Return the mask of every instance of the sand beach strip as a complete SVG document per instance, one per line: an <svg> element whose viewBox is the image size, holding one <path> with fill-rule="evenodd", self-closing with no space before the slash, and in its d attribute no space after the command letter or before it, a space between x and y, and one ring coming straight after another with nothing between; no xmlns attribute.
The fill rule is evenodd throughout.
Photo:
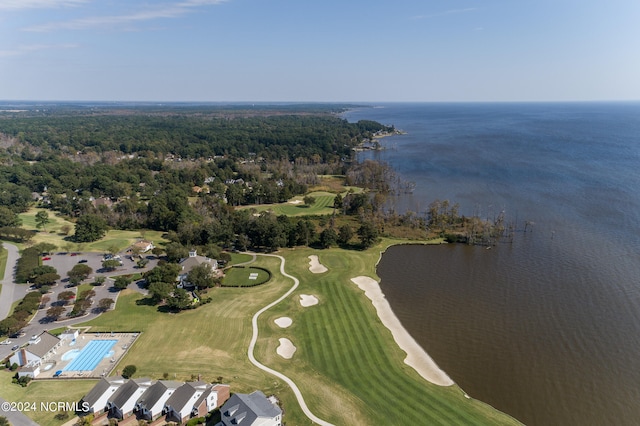
<svg viewBox="0 0 640 426"><path fill-rule="evenodd" d="M408 332L403 326L392 310L390 305L383 294L377 281L372 278L365 276L359 276L351 279L365 294L372 302L382 323L390 330L396 342L401 349L408 354L404 361L408 365L415 369L422 377L432 383L442 386L450 386L454 384L453 380L447 376L445 372L441 370L433 360Z"/></svg>

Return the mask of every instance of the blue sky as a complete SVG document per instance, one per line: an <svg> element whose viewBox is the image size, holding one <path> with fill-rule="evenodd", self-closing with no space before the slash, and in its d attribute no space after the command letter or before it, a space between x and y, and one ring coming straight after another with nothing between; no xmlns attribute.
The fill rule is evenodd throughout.
<svg viewBox="0 0 640 426"><path fill-rule="evenodd" d="M539 101L640 100L640 1L636 0L367 0L0 0L0 100L203 101L371 101Z"/></svg>

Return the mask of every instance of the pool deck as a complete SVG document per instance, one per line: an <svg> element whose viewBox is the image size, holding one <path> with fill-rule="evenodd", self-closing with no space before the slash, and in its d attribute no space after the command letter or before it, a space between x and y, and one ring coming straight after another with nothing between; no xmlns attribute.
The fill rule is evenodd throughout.
<svg viewBox="0 0 640 426"><path fill-rule="evenodd" d="M72 363L73 359L65 360L62 359L65 354L73 350L82 350L87 344L93 340L114 340L118 341L110 348L114 355L105 358L100 361L92 371L63 371L61 375L57 378L63 379L68 378L98 378L109 375L138 337L140 333L115 333L84 333L79 335L74 344L69 340L63 340L61 346L56 349L56 353L45 361L36 380L54 378L56 371L63 370L68 365Z"/></svg>

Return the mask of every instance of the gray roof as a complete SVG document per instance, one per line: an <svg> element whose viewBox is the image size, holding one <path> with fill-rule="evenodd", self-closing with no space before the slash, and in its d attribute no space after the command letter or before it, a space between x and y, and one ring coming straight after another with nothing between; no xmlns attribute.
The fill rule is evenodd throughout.
<svg viewBox="0 0 640 426"><path fill-rule="evenodd" d="M221 409L222 420L225 425L238 424L252 425L259 417L268 418L274 418L282 413L281 409L270 402L262 392L258 390L250 394L233 394Z"/></svg>
<svg viewBox="0 0 640 426"><path fill-rule="evenodd" d="M60 342L59 338L45 331L45 332L38 336L41 340L37 343L33 343L29 344L26 350L31 353L41 358L43 357Z"/></svg>
<svg viewBox="0 0 640 426"><path fill-rule="evenodd" d="M140 379L131 379L126 383L119 387L109 400L113 406L120 408L124 406L131 397L142 384L150 383L150 379L146 378L142 378Z"/></svg>
<svg viewBox="0 0 640 426"><path fill-rule="evenodd" d="M109 378L102 378L82 399L82 401L86 402L93 406L108 389L114 384L118 382L124 383L125 379L120 376L117 376Z"/></svg>
<svg viewBox="0 0 640 426"><path fill-rule="evenodd" d="M179 388L183 384L180 382L170 381L166 381L160 380L148 388L141 396L138 400L137 406L143 407L147 409L151 409L165 393L169 389L175 389Z"/></svg>
<svg viewBox="0 0 640 426"><path fill-rule="evenodd" d="M196 392L198 387L201 387L204 392L207 383L200 381L198 382L187 382L178 388L165 403L165 406L171 407L176 411L181 411L184 406L188 403L191 398Z"/></svg>
<svg viewBox="0 0 640 426"><path fill-rule="evenodd" d="M217 268L217 261L203 256L191 256L181 260L180 263L183 269L180 273L183 274L189 273L194 267L203 264L208 264L213 270L214 266Z"/></svg>

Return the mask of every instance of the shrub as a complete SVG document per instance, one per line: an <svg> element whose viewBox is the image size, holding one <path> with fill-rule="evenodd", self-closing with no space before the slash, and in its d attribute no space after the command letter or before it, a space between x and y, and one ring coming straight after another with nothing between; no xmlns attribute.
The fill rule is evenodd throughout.
<svg viewBox="0 0 640 426"><path fill-rule="evenodd" d="M70 417L68 412L64 411L61 411L54 416L55 419L58 420L63 421L61 420L66 420Z"/></svg>
<svg viewBox="0 0 640 426"><path fill-rule="evenodd" d="M134 365L128 365L124 367L122 374L123 377L128 379L132 377L135 373L137 371L137 367Z"/></svg>

